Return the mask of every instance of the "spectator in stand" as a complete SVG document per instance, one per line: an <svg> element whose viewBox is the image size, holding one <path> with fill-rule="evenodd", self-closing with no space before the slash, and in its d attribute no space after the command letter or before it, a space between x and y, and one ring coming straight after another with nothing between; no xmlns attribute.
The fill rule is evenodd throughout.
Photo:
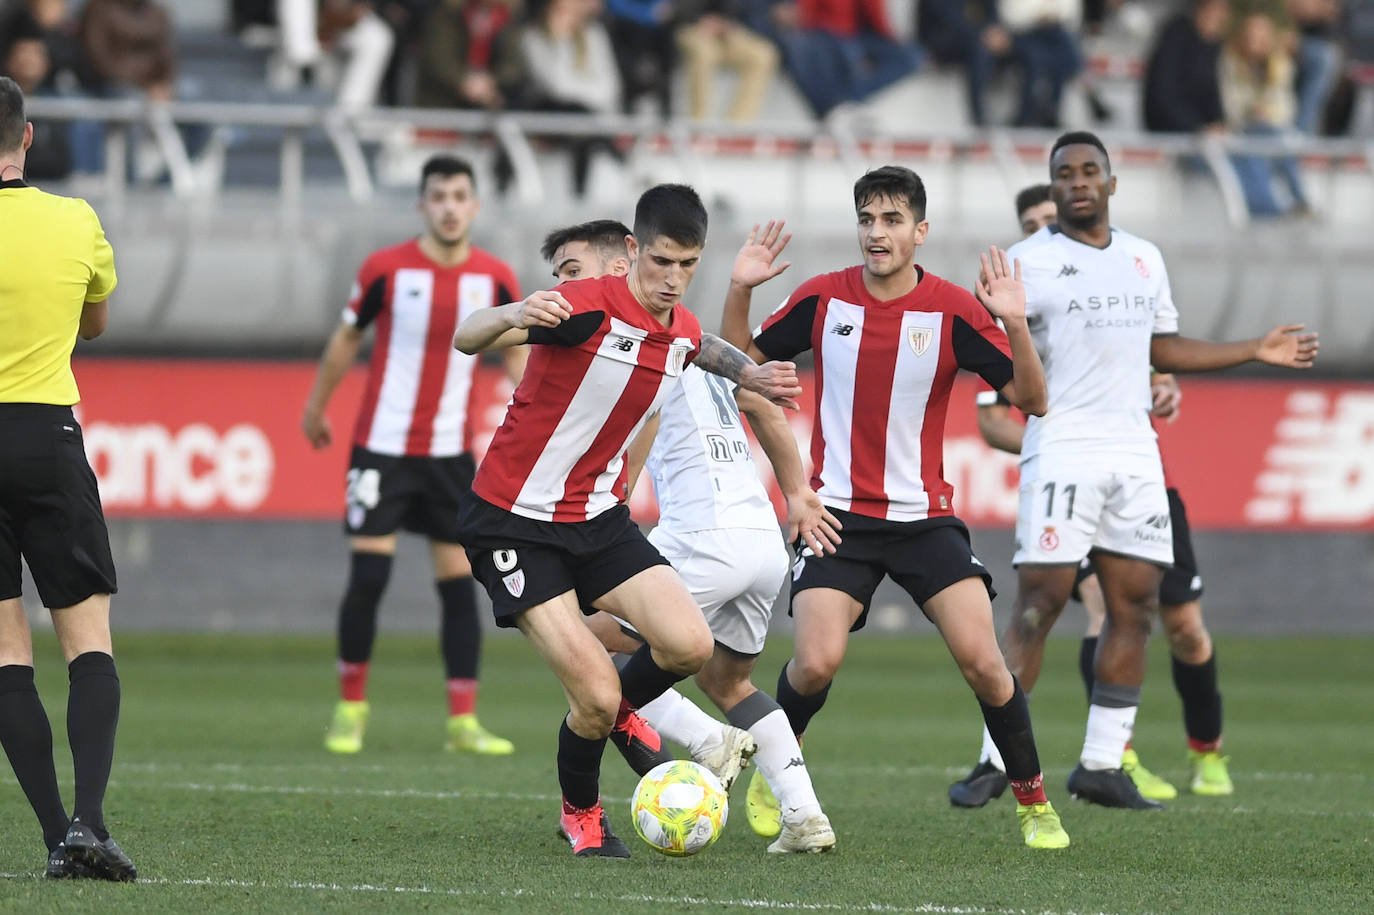
<svg viewBox="0 0 1374 915"><path fill-rule="evenodd" d="M940 64L958 64L965 68L970 118L975 126L985 126L987 122L984 94L995 73L999 60L1010 53L1012 45L1011 37L998 21L996 0L920 0L916 7L916 35L919 42Z"/></svg>
<svg viewBox="0 0 1374 915"><path fill-rule="evenodd" d="M1019 109L1014 121L1016 126L1059 127L1060 105L1064 87L1084 68L1076 36L1081 16L1082 0L999 0L1000 23L1011 33L1013 54L1023 72Z"/></svg>
<svg viewBox="0 0 1374 915"><path fill-rule="evenodd" d="M170 101L174 93L175 60L172 21L163 5L152 0L88 0L82 12L77 34L94 84L90 88L98 95L107 96L142 95L157 101Z"/></svg>
<svg viewBox="0 0 1374 915"><path fill-rule="evenodd" d="M715 82L718 69L725 67L737 72L737 86L726 117L733 121L752 121L758 116L767 90L777 71L780 54L770 41L746 27L740 20L739 10L733 0L704 0L701 11L694 20L686 22L678 31L677 40L687 69L689 114L694 120L712 117Z"/></svg>
<svg viewBox="0 0 1374 915"><path fill-rule="evenodd" d="M609 28L623 82L623 102L626 113L632 111L636 100L647 94L657 102L661 114L666 120L671 114L671 79L676 63L676 30L678 15L675 0L607 0L606 5L609 16Z"/></svg>
<svg viewBox="0 0 1374 915"><path fill-rule="evenodd" d="M27 10L22 9L11 13L0 20L0 76L12 77L27 98L52 93L53 71L43 29ZM72 169L69 132L65 124L35 119L33 123L33 141L25 161L24 176L29 182L67 178Z"/></svg>
<svg viewBox="0 0 1374 915"><path fill-rule="evenodd" d="M621 93L620 78L609 35L598 19L600 0L544 0L533 21L524 27L520 38L524 58L532 63L529 69L529 97L523 106L538 111L613 114L618 110ZM573 136L562 141L570 150L573 168L573 190L578 197L585 196L592 155L598 148L620 158L609 137ZM510 177L498 171L498 185L503 185Z"/></svg>
<svg viewBox="0 0 1374 915"><path fill-rule="evenodd" d="M1286 8L1298 32L1297 41L1298 74L1296 87L1298 107L1294 125L1303 133L1314 134L1320 132L1325 106L1339 74L1341 55L1338 27L1342 16L1340 0L1286 0Z"/></svg>
<svg viewBox="0 0 1374 915"><path fill-rule="evenodd" d="M1177 13L1166 22L1160 31L1148 59L1143 88L1143 121L1147 130L1158 132L1192 133L1225 131L1225 119L1220 90L1219 58L1230 17L1230 0L1193 0L1190 11Z"/></svg>
<svg viewBox="0 0 1374 915"><path fill-rule="evenodd" d="M289 89L298 85L303 70L312 69L326 82L330 82L329 73L338 69L335 97L338 105L352 109L366 108L376 104L396 40L392 29L377 12L373 4L364 0L277 0L277 19L281 34L281 57L273 69L271 80L278 88Z"/></svg>
<svg viewBox="0 0 1374 915"><path fill-rule="evenodd" d="M497 110L512 102L518 105L526 77L518 27L512 23L513 15L510 0L436 0L422 22L415 101L419 107L484 109Z"/></svg>
<svg viewBox="0 0 1374 915"><path fill-rule="evenodd" d="M1293 130L1297 104L1294 82L1294 61L1281 39L1276 22L1266 13L1250 13L1244 17L1237 31L1222 53L1221 70L1221 91L1227 126L1233 132L1260 137L1280 137ZM1252 216L1276 216L1288 213L1307 214L1310 210L1298 171L1297 159L1292 156L1233 155L1232 160ZM1275 194L1272 180L1276 171L1283 180L1292 200L1283 204Z"/></svg>
<svg viewBox="0 0 1374 915"><path fill-rule="evenodd" d="M838 106L862 100L913 72L921 62L917 48L899 41L887 17L884 0L783 0L773 4L767 15L776 41L781 45L785 67L819 118L828 116Z"/></svg>

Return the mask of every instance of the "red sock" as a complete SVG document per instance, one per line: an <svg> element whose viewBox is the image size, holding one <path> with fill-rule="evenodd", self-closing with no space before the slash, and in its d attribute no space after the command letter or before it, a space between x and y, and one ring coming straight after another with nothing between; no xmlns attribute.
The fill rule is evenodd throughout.
<svg viewBox="0 0 1374 915"><path fill-rule="evenodd" d="M475 710L478 681L472 678L451 678L446 681L450 716L472 714Z"/></svg>
<svg viewBox="0 0 1374 915"><path fill-rule="evenodd" d="M1009 780L1010 786L1019 804L1023 806L1047 803L1047 798L1043 788L1043 774L1037 773L1033 778L1026 780Z"/></svg>
<svg viewBox="0 0 1374 915"><path fill-rule="evenodd" d="M341 699L352 702L365 701L366 697L366 686L370 662L347 662L339 659L338 665Z"/></svg>
<svg viewBox="0 0 1374 915"><path fill-rule="evenodd" d="M1220 749L1222 741L1220 737L1211 741L1202 741L1194 739L1190 737L1187 741L1189 748L1194 751L1199 753L1214 752Z"/></svg>
<svg viewBox="0 0 1374 915"><path fill-rule="evenodd" d="M635 712L635 708L622 698L613 727L616 729L623 728L629 716Z"/></svg>

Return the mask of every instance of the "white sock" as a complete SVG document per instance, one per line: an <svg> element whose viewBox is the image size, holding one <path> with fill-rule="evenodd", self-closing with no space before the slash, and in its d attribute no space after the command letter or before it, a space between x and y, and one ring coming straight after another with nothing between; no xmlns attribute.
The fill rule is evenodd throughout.
<svg viewBox="0 0 1374 915"><path fill-rule="evenodd" d="M665 738L683 747L694 757L704 748L722 739L723 724L703 711L690 700L671 687L660 696L638 710L639 714Z"/></svg>
<svg viewBox="0 0 1374 915"><path fill-rule="evenodd" d="M1080 760L1084 767L1091 770L1120 768L1125 747L1131 736L1138 706L1109 707L1092 704L1089 711L1084 745Z"/></svg>
<svg viewBox="0 0 1374 915"><path fill-rule="evenodd" d="M798 822L821 811L800 747L784 711L779 708L769 713L749 727L748 731L754 738L759 748L752 761L762 773L779 801L784 819L790 822Z"/></svg>
<svg viewBox="0 0 1374 915"><path fill-rule="evenodd" d="M983 739L980 763L989 762L1005 774L1006 768L1000 752L992 738L986 724L983 730Z"/></svg>

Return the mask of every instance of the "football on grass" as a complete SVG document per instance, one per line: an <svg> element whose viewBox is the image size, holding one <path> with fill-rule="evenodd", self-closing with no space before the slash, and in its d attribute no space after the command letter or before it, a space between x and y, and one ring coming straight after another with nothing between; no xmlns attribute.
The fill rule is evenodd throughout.
<svg viewBox="0 0 1374 915"><path fill-rule="evenodd" d="M721 783L711 771L693 761L679 760L659 765L644 775L637 785L631 801L631 814L636 832L648 845L663 854L676 857L693 855L707 848L715 842L726 825L728 813L728 797Z"/></svg>

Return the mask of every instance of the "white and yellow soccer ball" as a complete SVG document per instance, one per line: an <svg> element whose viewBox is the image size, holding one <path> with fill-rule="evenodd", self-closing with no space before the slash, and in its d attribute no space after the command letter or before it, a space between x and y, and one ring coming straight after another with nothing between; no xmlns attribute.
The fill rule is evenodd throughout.
<svg viewBox="0 0 1374 915"><path fill-rule="evenodd" d="M707 848L716 841L726 825L728 814L728 796L719 779L709 770L694 761L677 760L658 765L642 777L631 800L631 816L636 832L649 846L663 854L676 857L693 855Z"/></svg>

